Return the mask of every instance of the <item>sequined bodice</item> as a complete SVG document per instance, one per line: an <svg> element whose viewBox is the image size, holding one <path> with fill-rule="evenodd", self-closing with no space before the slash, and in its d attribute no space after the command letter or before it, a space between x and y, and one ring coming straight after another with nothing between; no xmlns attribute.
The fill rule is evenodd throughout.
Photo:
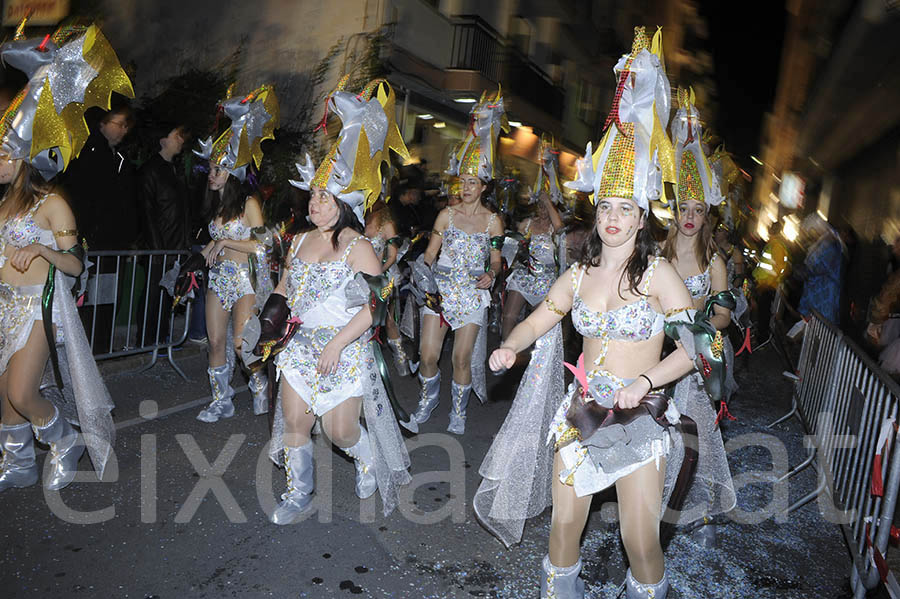
<svg viewBox="0 0 900 599"><path fill-rule="evenodd" d="M450 210L448 227L443 234L443 240L438 264L451 269L470 272L483 271L489 258L490 248L490 238L489 231L494 217L493 213L485 232L468 233L457 228L453 225L452 216L453 211Z"/></svg>
<svg viewBox="0 0 900 599"><path fill-rule="evenodd" d="M690 276L684 279L684 283L691 295L692 299L697 299L702 297L706 297L710 294L711 284L711 277L710 273L712 265L716 258L715 255L705 270L697 275Z"/></svg>
<svg viewBox="0 0 900 599"><path fill-rule="evenodd" d="M612 310L602 312L593 310L586 305L578 293L579 288L586 269L582 267L575 286L572 310L572 320L577 331L585 337L609 340L619 340L635 342L649 339L662 331L665 319L664 315L659 313L650 305L647 295L651 278L660 259L656 258L647 269L644 279L645 283L641 291L642 295L640 299Z"/></svg>
<svg viewBox="0 0 900 599"><path fill-rule="evenodd" d="M349 243L340 260L321 262L307 262L299 258L299 249L305 238L305 234L300 240L289 266L286 285L286 293L292 316L300 318L307 327L327 325L340 327L346 324L360 308L348 309L345 288L354 277L354 273L346 262L347 256L359 237Z"/></svg>
<svg viewBox="0 0 900 599"><path fill-rule="evenodd" d="M208 225L209 233L212 239L217 241L224 239L239 241L250 239L251 228L243 223L240 217L221 224L218 224L214 218Z"/></svg>
<svg viewBox="0 0 900 599"><path fill-rule="evenodd" d="M48 196L45 195L27 212L8 219L0 227L0 267L4 266L8 258L4 255L6 246L17 248L22 248L34 243L38 243L57 249L56 243L52 231L40 227L34 219L34 215Z"/></svg>
<svg viewBox="0 0 900 599"><path fill-rule="evenodd" d="M555 245L553 241L552 233L548 232L532 236L529 245L529 255L533 266L541 265L555 268L556 261L555 256Z"/></svg>

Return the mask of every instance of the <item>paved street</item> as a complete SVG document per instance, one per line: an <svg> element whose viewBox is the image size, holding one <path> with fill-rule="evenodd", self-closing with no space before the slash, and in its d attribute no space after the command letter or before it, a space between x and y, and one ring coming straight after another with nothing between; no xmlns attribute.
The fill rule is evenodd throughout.
<svg viewBox="0 0 900 599"><path fill-rule="evenodd" d="M0 580L3 597L171 598L176 597L536 597L540 558L546 551L550 510L526 524L524 542L509 551L480 527L473 515L470 501L479 483L478 466L509 407L521 371L490 378L492 402L470 407L467 434L462 438L445 434L450 382L444 381L444 402L418 437L408 438L414 478L399 509L384 519L378 495L361 503L353 493L354 465L322 443L317 448L317 512L301 523L281 528L269 523L266 516L284 485L283 472L273 468L264 451L268 435L266 417L253 417L246 388L238 394L236 417L210 426L193 418L208 397L204 352L188 348L178 354L191 381L186 384L164 363L139 376L121 372L123 364L104 364L120 427L115 448L117 466L101 484L90 471L63 492L45 497L40 486L4 492ZM823 518L815 502L786 517L767 505L782 506L811 490L815 477L808 471L777 488L767 481L787 456L794 465L803 457L801 430L796 420L769 431L764 425L786 410L790 391L775 355L760 352L738 374L742 389L730 409L739 420L725 424L725 435L743 517L723 519L719 549L704 549L685 535L676 536L666 551L675 598L712 597L846 598L849 561L838 527ZM584 577L592 597L613 598L624 577L623 551L614 520L614 492L596 497L584 544ZM411 408L417 393L412 378L397 382L398 392ZM464 485L450 486L452 468ZM444 353L445 372L449 372L449 353ZM86 456L81 469L90 469Z"/></svg>

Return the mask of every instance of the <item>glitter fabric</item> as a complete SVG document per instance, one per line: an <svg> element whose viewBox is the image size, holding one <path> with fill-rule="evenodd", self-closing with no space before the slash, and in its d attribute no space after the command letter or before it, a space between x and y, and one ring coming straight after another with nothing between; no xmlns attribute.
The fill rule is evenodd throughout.
<svg viewBox="0 0 900 599"><path fill-rule="evenodd" d="M209 234L213 240L222 240L224 239L237 241L248 240L251 236L251 228L242 222L240 216L227 222L219 224L214 220L210 221L208 228Z"/></svg>
<svg viewBox="0 0 900 599"><path fill-rule="evenodd" d="M553 234L549 232L532 236L529 242L529 260L528 265L518 267L511 273L507 282L507 291L515 291L521 294L532 307L538 304L546 295L557 277L556 258L555 260L556 247L553 241Z"/></svg>
<svg viewBox="0 0 900 599"><path fill-rule="evenodd" d="M208 287L219 299L224 310L231 311L235 303L244 296L254 294L248 263L240 264L231 260L224 260L215 264L209 271L209 282Z"/></svg>
<svg viewBox="0 0 900 599"><path fill-rule="evenodd" d="M693 200L705 204L703 188L696 159L693 152L686 151L682 153L678 179L678 184L677 189L679 202L685 202L689 200Z"/></svg>
<svg viewBox="0 0 900 599"><path fill-rule="evenodd" d="M24 347L32 330L32 323L42 321L41 304L41 296L43 289L43 285L35 285L20 287L16 287L0 282L0 376L6 371L10 358L18 351ZM57 327L56 343L64 343L64 338L62 327ZM58 322L58 310L54 308L54 320Z"/></svg>
<svg viewBox="0 0 900 599"><path fill-rule="evenodd" d="M563 397L564 385L562 363L563 359L561 326L558 322L550 331L536 341L529 364L522 378L508 414L485 457L479 470L483 480L475 494L473 504L478 519L508 547L521 540L525 520L538 515L551 503L551 483L553 459L553 447L545 443L551 422Z"/></svg>
<svg viewBox="0 0 900 599"><path fill-rule="evenodd" d="M602 198L612 197L619 198L631 198L634 194L634 172L635 164L634 123L622 123L622 128L613 132L614 138L605 164L597 197Z"/></svg>
<svg viewBox="0 0 900 599"><path fill-rule="evenodd" d="M7 247L16 248L22 248L34 243L38 243L56 249L55 239L51 231L42 228L34 221L34 215L44 202L48 196L44 194L26 213L7 220L0 225L0 269L4 266L9 257L6 250Z"/></svg>

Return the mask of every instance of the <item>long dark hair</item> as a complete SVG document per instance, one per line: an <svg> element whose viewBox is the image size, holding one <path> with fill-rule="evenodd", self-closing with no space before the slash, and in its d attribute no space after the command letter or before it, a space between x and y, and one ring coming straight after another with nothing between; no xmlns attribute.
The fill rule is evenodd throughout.
<svg viewBox="0 0 900 599"><path fill-rule="evenodd" d="M349 205L332 195L332 199L337 204L339 211L338 219L332 229L332 237L331 239L333 248L336 250L340 247L339 238L341 233L344 229L349 228L364 236L364 227L360 222ZM313 226L305 228L307 232L317 228Z"/></svg>
<svg viewBox="0 0 900 599"><path fill-rule="evenodd" d="M244 212L247 197L255 194L252 188L248 183L239 181L234 175L229 174L221 191L212 191L207 185L204 201L204 215L207 222L211 221L217 217L221 218L224 223L241 216Z"/></svg>
<svg viewBox="0 0 900 599"><path fill-rule="evenodd" d="M644 222L644 226L637 231L634 249L620 277L617 287L617 292L620 298L625 299L621 292L621 282L627 276L629 291L638 296L643 295L639 290L639 285L648 266L650 257L655 255L657 246L653 236L653 220L646 210L640 209L640 217ZM584 242L580 262L584 265L591 267L599 267L603 244L597 230L595 218L591 233Z"/></svg>
<svg viewBox="0 0 900 599"><path fill-rule="evenodd" d="M22 160L20 168L6 190L4 197L10 204L13 210L8 217L26 213L35 205L39 197L51 192L55 186L51 183L47 182L36 168L26 161Z"/></svg>

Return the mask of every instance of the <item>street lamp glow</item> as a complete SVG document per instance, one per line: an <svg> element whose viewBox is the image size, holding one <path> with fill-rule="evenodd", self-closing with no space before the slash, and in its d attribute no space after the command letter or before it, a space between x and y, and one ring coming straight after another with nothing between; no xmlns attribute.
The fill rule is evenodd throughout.
<svg viewBox="0 0 900 599"><path fill-rule="evenodd" d="M763 165L763 162L761 161L756 157L752 155L750 157L752 161L753 161L756 163L761 166Z"/></svg>
<svg viewBox="0 0 900 599"><path fill-rule="evenodd" d="M435 124L434 122L433 128L441 129L445 127L447 123L443 122L436 122Z"/></svg>
<svg viewBox="0 0 900 599"><path fill-rule="evenodd" d="M417 118L425 120L430 120L434 118L433 115L429 114L421 114L417 116L419 117Z"/></svg>
<svg viewBox="0 0 900 599"><path fill-rule="evenodd" d="M454 102L458 103L467 104L475 103L477 101L473 98L468 97L464 97L462 98L456 98L455 97Z"/></svg>
<svg viewBox="0 0 900 599"><path fill-rule="evenodd" d="M519 121L509 121L509 124L510 126L518 128L518 127L522 127L522 123Z"/></svg>

